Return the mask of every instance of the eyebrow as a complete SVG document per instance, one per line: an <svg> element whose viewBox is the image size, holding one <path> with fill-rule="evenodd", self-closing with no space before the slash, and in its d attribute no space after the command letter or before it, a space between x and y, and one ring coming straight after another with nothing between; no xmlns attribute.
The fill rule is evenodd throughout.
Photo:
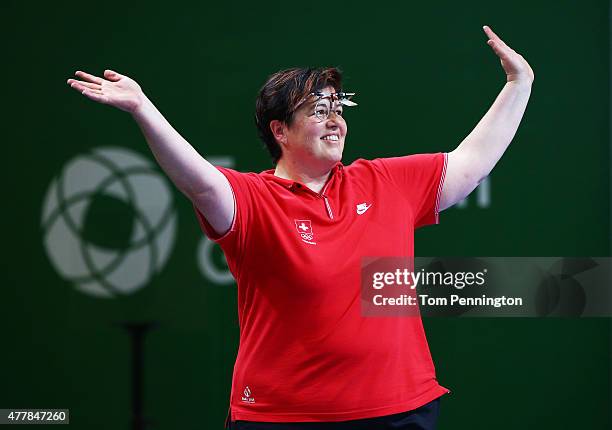
<svg viewBox="0 0 612 430"><path fill-rule="evenodd" d="M308 105L312 107L315 107L316 105L320 100L318 101L314 101L309 103ZM334 107L343 107L343 105L338 101L336 101L334 105L336 106Z"/></svg>

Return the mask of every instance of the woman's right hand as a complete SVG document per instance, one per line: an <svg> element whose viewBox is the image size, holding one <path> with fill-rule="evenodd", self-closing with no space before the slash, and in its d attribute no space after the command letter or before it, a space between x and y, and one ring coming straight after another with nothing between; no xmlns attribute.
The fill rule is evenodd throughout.
<svg viewBox="0 0 612 430"><path fill-rule="evenodd" d="M121 75L111 70L104 70L104 79L78 70L74 75L83 80L68 79L67 82L70 86L88 98L97 102L110 105L130 113L134 113L143 103L145 96L137 82L127 76Z"/></svg>

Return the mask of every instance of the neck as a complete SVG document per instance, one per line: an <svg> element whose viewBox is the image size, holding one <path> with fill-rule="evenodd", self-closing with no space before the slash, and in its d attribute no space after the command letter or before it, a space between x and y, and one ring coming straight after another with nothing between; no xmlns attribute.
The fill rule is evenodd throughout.
<svg viewBox="0 0 612 430"><path fill-rule="evenodd" d="M274 175L281 178L300 182L316 193L319 193L324 186L328 178L333 166L321 167L313 167L295 163L282 157L278 162L275 169Z"/></svg>

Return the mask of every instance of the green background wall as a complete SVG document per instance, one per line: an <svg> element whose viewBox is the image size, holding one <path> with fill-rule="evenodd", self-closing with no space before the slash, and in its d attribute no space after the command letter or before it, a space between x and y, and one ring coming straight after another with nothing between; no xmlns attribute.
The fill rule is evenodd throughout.
<svg viewBox="0 0 612 430"><path fill-rule="evenodd" d="M158 321L145 340L145 412L157 429L221 428L227 408L232 369L238 340L235 286L212 284L198 268L197 254L203 239L188 201L176 190L177 236L168 261L147 286L133 294L111 299L94 298L78 291L55 270L43 245L42 210L48 187L71 159L103 145L127 148L153 160L136 124L125 113L90 102L64 84L78 68L97 74L110 67L137 80L169 121L205 156L232 156L237 170L259 171L270 167L256 135L253 118L255 94L270 73L289 66L338 65L345 71L346 88L357 92L358 107L347 112L349 131L344 160L452 150L468 134L505 84L503 72L480 27L487 23L530 62L536 74L530 105L512 145L490 178L490 207L479 208L471 196L466 208L445 211L441 225L417 232L416 255L447 256L610 256L609 5L607 1L477 2L402 3L398 2L338 3L232 2L42 3L7 1L0 5L5 58L2 74L4 225L1 314L3 343L0 347L0 408L70 408L72 428L129 429L130 411L130 346L128 336L117 324L124 321ZM426 319L425 323L440 382L454 391L443 400L439 429L611 429L610 319ZM100 221L100 231L110 231L124 220L110 213Z"/></svg>

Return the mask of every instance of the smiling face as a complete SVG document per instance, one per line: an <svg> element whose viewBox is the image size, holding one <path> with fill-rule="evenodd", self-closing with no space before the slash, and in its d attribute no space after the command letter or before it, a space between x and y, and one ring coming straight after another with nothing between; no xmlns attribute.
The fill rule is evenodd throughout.
<svg viewBox="0 0 612 430"><path fill-rule="evenodd" d="M341 161L347 129L347 125L342 115L344 107L337 101L332 101L328 98L322 99L316 104L316 98L312 96L312 99L304 103L294 114L290 125L286 126L285 142L282 142L283 158L290 158L294 163L305 164L316 168L331 169L336 162ZM333 87L325 87L324 92L334 92ZM328 117L322 120L326 113L325 109L331 109Z"/></svg>

